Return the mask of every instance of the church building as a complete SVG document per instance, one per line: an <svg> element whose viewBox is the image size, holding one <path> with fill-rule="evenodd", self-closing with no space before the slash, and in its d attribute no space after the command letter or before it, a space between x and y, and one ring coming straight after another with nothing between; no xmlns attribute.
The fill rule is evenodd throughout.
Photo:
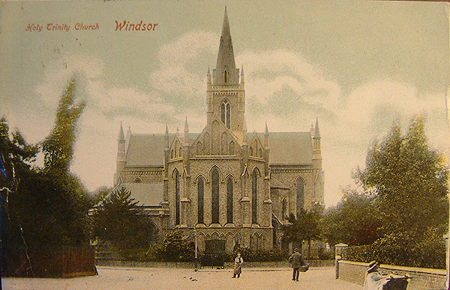
<svg viewBox="0 0 450 290"><path fill-rule="evenodd" d="M198 133L190 133L186 117L183 133L169 133L167 126L165 132L143 135L133 134L129 128L126 137L121 126L119 135L116 173L114 177L115 188L125 187L139 203L143 205L161 236L173 230L180 230L184 236L197 239L199 250L204 251L210 244L218 245L229 253L236 247L246 247L256 250L268 250L282 247L280 226L288 223L287 219L290 214L295 214L301 209L310 209L315 203L324 204L324 187L321 151L321 140L318 119L308 132L270 132L266 123L264 133L248 133L246 128L245 107L246 109L244 71L236 67L228 17L225 10L216 66L211 73L208 69L206 85L207 121L203 130Z"/></svg>

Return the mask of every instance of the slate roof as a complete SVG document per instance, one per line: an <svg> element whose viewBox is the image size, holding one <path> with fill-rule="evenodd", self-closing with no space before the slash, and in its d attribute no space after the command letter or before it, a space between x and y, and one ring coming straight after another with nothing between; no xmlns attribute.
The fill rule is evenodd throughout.
<svg viewBox="0 0 450 290"><path fill-rule="evenodd" d="M130 136L130 139L126 159L126 166L130 167L163 166L164 161L165 134L135 134ZM189 137L191 141L195 140L199 134L191 134L190 132ZM169 142L171 143L174 138L175 138L176 134L169 134Z"/></svg>
<svg viewBox="0 0 450 290"><path fill-rule="evenodd" d="M270 161L270 165L308 165L312 164L312 159L313 153L311 140L311 136L309 132L270 132L269 135Z"/></svg>
<svg viewBox="0 0 450 290"><path fill-rule="evenodd" d="M313 152L311 141L311 134L308 132L269 132L270 160L270 165L311 165ZM164 149L165 143L164 134L149 134L147 135L131 135L128 147L126 162L126 167L138 167L163 166L164 162ZM190 140L193 141L198 137L199 133L189 133ZM260 140L264 141L264 133L256 133ZM249 142L255 133L248 133L247 138ZM169 134L170 143L176 134Z"/></svg>
<svg viewBox="0 0 450 290"><path fill-rule="evenodd" d="M118 189L123 187L127 190L131 192L131 197L138 201L139 206L145 205L143 206L159 206L161 201L163 201L163 182L160 183L122 183L117 186Z"/></svg>

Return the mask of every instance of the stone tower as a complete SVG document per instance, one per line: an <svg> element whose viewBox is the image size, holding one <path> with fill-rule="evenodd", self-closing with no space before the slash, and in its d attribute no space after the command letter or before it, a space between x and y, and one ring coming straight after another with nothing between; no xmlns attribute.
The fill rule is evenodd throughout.
<svg viewBox="0 0 450 290"><path fill-rule="evenodd" d="M241 76L239 79L239 69L236 68L232 42L226 7L224 17L222 31L216 65L212 78L209 69L207 76L207 126L214 128L219 123L224 124L226 128L230 129L239 140L243 141L244 129L245 97L243 69L241 72Z"/></svg>

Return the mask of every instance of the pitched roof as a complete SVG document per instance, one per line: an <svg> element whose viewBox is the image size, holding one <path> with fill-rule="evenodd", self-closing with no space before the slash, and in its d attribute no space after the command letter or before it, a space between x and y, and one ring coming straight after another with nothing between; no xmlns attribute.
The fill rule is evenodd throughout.
<svg viewBox="0 0 450 290"><path fill-rule="evenodd" d="M150 135L131 135L128 146L126 162L126 166L159 166L164 164L164 152L165 142L163 134L154 134Z"/></svg>
<svg viewBox="0 0 450 290"><path fill-rule="evenodd" d="M269 132L270 160L270 165L308 165L312 164L312 153L311 134L308 132ZM131 167L163 166L164 162L164 134L153 134L149 135L131 135L127 153L126 166ZM192 142L200 134L190 133L189 137ZM264 133L256 133L262 141L264 137ZM170 141L171 143L176 134L170 134ZM247 133L248 139L255 133Z"/></svg>
<svg viewBox="0 0 450 290"><path fill-rule="evenodd" d="M312 151L311 134L308 132L269 132L270 163L270 165L308 165L312 164ZM264 133L256 133L262 141L264 137ZM248 137L255 133L249 133Z"/></svg>
<svg viewBox="0 0 450 290"><path fill-rule="evenodd" d="M164 163L164 161L165 134L134 134L131 135L128 147L126 159L126 166L130 167L162 166ZM175 137L176 134L169 134L169 145ZM190 140L193 140L199 135L190 133L189 136Z"/></svg>
<svg viewBox="0 0 450 290"><path fill-rule="evenodd" d="M163 182L159 183L123 183L118 185L117 188L122 188L123 186L126 190L131 192L131 197L138 201L138 206L159 206L163 199Z"/></svg>

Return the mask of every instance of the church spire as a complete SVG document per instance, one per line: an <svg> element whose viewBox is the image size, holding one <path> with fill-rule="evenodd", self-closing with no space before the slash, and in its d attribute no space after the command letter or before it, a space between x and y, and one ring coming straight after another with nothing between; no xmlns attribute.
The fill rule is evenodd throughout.
<svg viewBox="0 0 450 290"><path fill-rule="evenodd" d="M169 137L168 126L166 123L165 136L165 147L168 148L169 148Z"/></svg>
<svg viewBox="0 0 450 290"><path fill-rule="evenodd" d="M122 120L120 124L119 138L119 142L124 141L125 141L124 133L122 124Z"/></svg>
<svg viewBox="0 0 450 290"><path fill-rule="evenodd" d="M185 119L184 135L184 141L185 145L188 145L189 143L189 131L188 124L187 115Z"/></svg>
<svg viewBox="0 0 450 290"><path fill-rule="evenodd" d="M314 137L316 139L320 139L321 137L320 138L319 125L318 118L316 118L315 130Z"/></svg>
<svg viewBox="0 0 450 290"><path fill-rule="evenodd" d="M230 29L227 12L226 6L224 15L222 31L220 42L219 50L217 60L216 67L213 71L214 77L214 85L227 85L232 84L236 85L239 81L239 70L236 68L232 43Z"/></svg>

